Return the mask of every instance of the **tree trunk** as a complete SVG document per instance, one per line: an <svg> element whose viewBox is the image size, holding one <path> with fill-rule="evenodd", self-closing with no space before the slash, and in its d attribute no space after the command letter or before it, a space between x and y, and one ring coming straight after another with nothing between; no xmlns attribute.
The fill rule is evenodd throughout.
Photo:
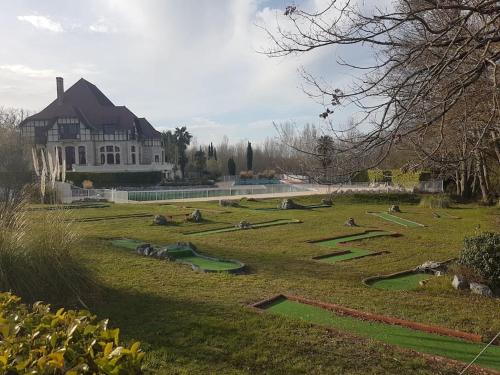
<svg viewBox="0 0 500 375"><path fill-rule="evenodd" d="M475 154L476 164L476 172L478 177L480 190L481 190L482 201L486 203L488 202L489 197L487 185L485 177L483 173L483 162L480 156L479 151L476 150L474 154Z"/></svg>

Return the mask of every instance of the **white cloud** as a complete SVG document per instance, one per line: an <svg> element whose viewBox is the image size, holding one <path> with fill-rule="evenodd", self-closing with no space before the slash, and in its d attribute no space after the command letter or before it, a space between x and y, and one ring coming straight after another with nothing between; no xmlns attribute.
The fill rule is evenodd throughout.
<svg viewBox="0 0 500 375"><path fill-rule="evenodd" d="M93 32L100 33L105 33L109 32L109 27L103 24L93 24L89 26L89 30Z"/></svg>
<svg viewBox="0 0 500 375"><path fill-rule="evenodd" d="M38 78L55 77L57 73L51 69L38 69L32 68L28 66L20 64L13 64L9 65L0 65L0 70L6 71L15 74L32 78Z"/></svg>
<svg viewBox="0 0 500 375"><path fill-rule="evenodd" d="M92 32L99 33L104 33L115 32L117 31L115 27L111 26L109 22L104 18L101 17L97 22L93 23L89 26L89 30Z"/></svg>
<svg viewBox="0 0 500 375"><path fill-rule="evenodd" d="M270 46L266 33L255 25L263 25L273 28L276 22L287 23L283 16L282 1L248 0L187 0L167 3L163 0L88 0L84 2L71 2L71 6L58 6L53 2L40 2L36 0L25 0L0 11L0 36L9 33L14 37L5 38L0 55L0 83L13 87L11 91L4 89L0 94L0 102L7 102L11 105L31 109L44 108L54 97L54 76L63 75L66 88L82 77L94 83L117 105L125 105L139 116L147 117L154 126L161 129L169 129L185 124L201 140L216 140L227 134L232 140L265 138L274 135L272 119L288 119L303 122L309 116L315 120L322 109L305 95L300 88L302 80L297 71L300 66L330 81L339 82L346 74L335 71L332 54L327 51L315 51L304 55L273 59L257 53ZM57 38L42 38L25 30L25 21L38 28L60 33ZM303 5L314 9L322 0L303 0ZM16 15L37 14L35 10L50 17Z"/></svg>
<svg viewBox="0 0 500 375"><path fill-rule="evenodd" d="M21 21L27 22L34 26L34 27L38 29L42 29L54 32L63 32L64 30L61 24L52 20L48 17L36 15L31 15L27 16L18 16L17 19Z"/></svg>

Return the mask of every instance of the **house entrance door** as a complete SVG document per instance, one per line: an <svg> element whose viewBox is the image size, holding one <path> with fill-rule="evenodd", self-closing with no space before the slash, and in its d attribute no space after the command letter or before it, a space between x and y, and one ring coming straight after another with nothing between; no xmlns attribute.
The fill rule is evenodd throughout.
<svg viewBox="0 0 500 375"><path fill-rule="evenodd" d="M66 170L72 170L72 167L75 162L76 158L75 151L75 147L71 146L67 146L66 148L65 146L65 154L66 166Z"/></svg>

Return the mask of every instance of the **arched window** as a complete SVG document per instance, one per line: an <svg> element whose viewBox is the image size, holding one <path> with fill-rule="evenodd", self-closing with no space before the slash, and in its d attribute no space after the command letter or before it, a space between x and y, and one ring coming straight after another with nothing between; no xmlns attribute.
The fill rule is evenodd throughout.
<svg viewBox="0 0 500 375"><path fill-rule="evenodd" d="M74 146L67 146L66 145L65 150L66 170L72 170L73 164L75 164L76 161L75 148Z"/></svg>
<svg viewBox="0 0 500 375"><path fill-rule="evenodd" d="M79 146L78 149L78 157L79 163L80 165L84 165L87 164L86 157L86 151L85 146Z"/></svg>

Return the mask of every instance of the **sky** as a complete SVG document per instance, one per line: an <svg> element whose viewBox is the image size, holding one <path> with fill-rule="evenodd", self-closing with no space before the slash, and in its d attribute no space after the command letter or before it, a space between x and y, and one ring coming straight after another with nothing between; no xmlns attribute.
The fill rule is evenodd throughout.
<svg viewBox="0 0 500 375"><path fill-rule="evenodd" d="M301 67L335 85L347 84L350 77L336 65L337 51L333 48L297 56L271 58L259 52L271 46L268 37L259 26L274 27L289 3L284 0L92 0L80 1L53 0L0 0L0 106L23 108L34 111L42 110L56 95L55 76L63 76L66 89L82 77L95 84L116 105L125 105L139 117L145 117L159 130L167 130L185 124L200 143L217 142L226 134L231 142L243 140L259 141L277 135L272 122L293 122L300 126L306 123L321 125L319 115L324 108L307 97L301 89L303 82L298 71ZM294 4L307 9L321 9L326 0L303 0ZM347 117L340 115L339 121L345 121Z"/></svg>

